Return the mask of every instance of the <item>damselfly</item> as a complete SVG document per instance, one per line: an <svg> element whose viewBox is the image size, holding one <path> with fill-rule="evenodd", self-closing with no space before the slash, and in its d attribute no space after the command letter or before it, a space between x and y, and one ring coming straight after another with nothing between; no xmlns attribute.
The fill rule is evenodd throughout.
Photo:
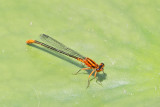
<svg viewBox="0 0 160 107"><path fill-rule="evenodd" d="M43 41L49 44L49 45L46 44L38 41L36 40L27 40L26 43L29 44L35 43L50 49L63 54L78 60L79 61L83 63L88 67L86 68L81 68L77 73L76 71L75 75L82 70L87 70L92 69L92 71L89 76L88 79L88 86L86 87L89 87L90 81L89 79L91 75L95 72L94 77L96 78L97 71L98 72L103 71L104 74L103 67L104 69L104 63L100 63L99 65L96 63L91 59L87 57L82 56L82 55L75 51L69 48L63 44L52 38L47 35L43 34L41 34L40 37Z"/></svg>

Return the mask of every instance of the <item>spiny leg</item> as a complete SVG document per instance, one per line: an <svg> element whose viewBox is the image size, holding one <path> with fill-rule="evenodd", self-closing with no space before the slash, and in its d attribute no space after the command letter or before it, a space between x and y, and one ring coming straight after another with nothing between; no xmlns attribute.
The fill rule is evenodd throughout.
<svg viewBox="0 0 160 107"><path fill-rule="evenodd" d="M88 88L90 84L90 80L89 79L91 75L92 75L95 70L94 68L93 70L90 74L88 78L88 84L87 88Z"/></svg>
<svg viewBox="0 0 160 107"><path fill-rule="evenodd" d="M97 71L96 70L94 77L96 78Z"/></svg>
<svg viewBox="0 0 160 107"><path fill-rule="evenodd" d="M93 68L83 68L81 69L77 72L73 74L76 75L77 75L79 71L80 72L82 70L88 70Z"/></svg>
<svg viewBox="0 0 160 107"><path fill-rule="evenodd" d="M96 80L97 83L98 79L96 78L97 70L94 75L94 76Z"/></svg>

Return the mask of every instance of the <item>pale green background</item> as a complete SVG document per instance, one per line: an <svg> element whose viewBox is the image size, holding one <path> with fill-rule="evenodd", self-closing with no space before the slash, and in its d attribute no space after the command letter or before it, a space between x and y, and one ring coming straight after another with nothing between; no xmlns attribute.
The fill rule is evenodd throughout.
<svg viewBox="0 0 160 107"><path fill-rule="evenodd" d="M58 107L62 106L69 107L73 106L82 107L82 106L91 107L160 107L160 24L160 0L62 0L0 0L0 107ZM50 35L83 55L91 58L98 63L104 62L106 77L100 73L98 79L102 82L103 87L96 83L95 79L91 81L90 87L86 90L87 82L88 75L87 71L83 71L77 76L71 74L80 69L81 64L76 61L55 53L50 54L50 52L34 47L26 45L25 40L32 39L40 40L38 35L42 33Z"/></svg>

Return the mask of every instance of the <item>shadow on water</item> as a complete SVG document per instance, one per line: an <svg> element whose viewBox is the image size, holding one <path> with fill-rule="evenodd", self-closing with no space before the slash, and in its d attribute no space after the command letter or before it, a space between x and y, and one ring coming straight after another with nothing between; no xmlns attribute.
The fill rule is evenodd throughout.
<svg viewBox="0 0 160 107"><path fill-rule="evenodd" d="M84 68L85 67L81 64L77 62L79 61L75 61L66 56L63 55L56 52L52 51L48 49L46 49L42 47L40 47L36 45L32 44L28 44L28 45L38 49L46 52L59 58L72 64L80 68ZM97 73L96 77L99 77L96 79L100 82L101 82L107 78L107 74L105 73L103 73L99 74L101 73ZM87 70L86 69L87 73L80 73L84 71L82 71L79 73L77 74L88 74L88 75L93 71L91 70ZM94 78L91 78L93 79L90 79L91 82ZM94 72L92 75L94 76ZM78 70L75 72L76 73Z"/></svg>

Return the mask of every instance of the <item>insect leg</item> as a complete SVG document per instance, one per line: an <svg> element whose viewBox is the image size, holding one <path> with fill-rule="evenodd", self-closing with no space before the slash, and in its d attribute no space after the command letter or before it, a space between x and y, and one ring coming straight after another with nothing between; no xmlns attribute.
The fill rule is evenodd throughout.
<svg viewBox="0 0 160 107"><path fill-rule="evenodd" d="M90 80L89 79L91 75L92 75L95 70L94 68L93 70L90 74L88 78L88 84L87 88L88 88L90 84Z"/></svg>
<svg viewBox="0 0 160 107"><path fill-rule="evenodd" d="M93 68L82 68L77 72L73 74L75 75L79 74L77 73L80 72L82 70L88 70Z"/></svg>

